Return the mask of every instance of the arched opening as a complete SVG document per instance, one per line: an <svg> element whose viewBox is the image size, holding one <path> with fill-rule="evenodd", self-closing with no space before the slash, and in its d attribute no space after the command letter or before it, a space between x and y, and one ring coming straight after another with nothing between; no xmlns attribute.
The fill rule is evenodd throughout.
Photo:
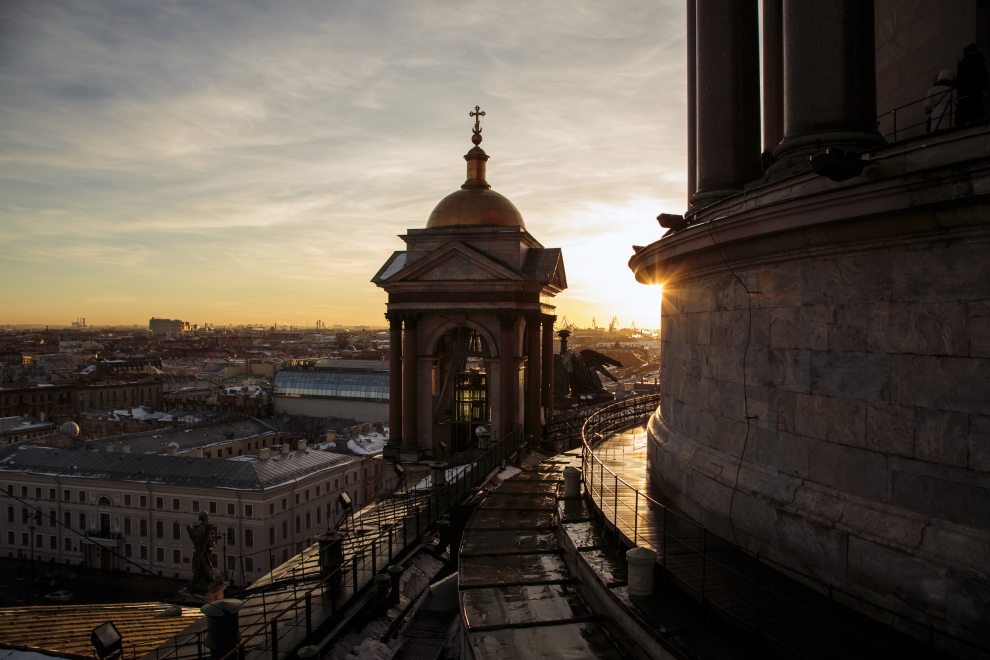
<svg viewBox="0 0 990 660"><path fill-rule="evenodd" d="M110 500L107 496L102 496L97 500L97 505L101 510L99 511L99 535L104 538L109 538L111 531L111 525L110 523L111 517L109 512L102 509L111 507L112 505Z"/></svg>
<svg viewBox="0 0 990 660"><path fill-rule="evenodd" d="M491 353L487 341L477 329L462 326L449 329L436 342L431 380L433 408L434 448L439 448L439 442L445 442L450 452L458 452L469 448L476 440L475 431L478 426L489 424L491 420L490 389L486 359L490 359Z"/></svg>

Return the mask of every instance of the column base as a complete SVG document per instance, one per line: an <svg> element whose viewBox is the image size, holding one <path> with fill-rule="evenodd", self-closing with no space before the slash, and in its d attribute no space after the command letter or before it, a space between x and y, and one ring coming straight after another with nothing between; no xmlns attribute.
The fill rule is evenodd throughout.
<svg viewBox="0 0 990 660"><path fill-rule="evenodd" d="M417 462L423 459L424 455L424 451L420 446L407 445L403 445L399 452L399 458L401 462Z"/></svg>
<svg viewBox="0 0 990 660"><path fill-rule="evenodd" d="M394 443L388 442L383 449L383 457L388 461L394 462L399 459L401 448L401 443Z"/></svg>
<svg viewBox="0 0 990 660"><path fill-rule="evenodd" d="M767 171L767 178L776 179L811 170L812 168L809 157L829 149L842 149L848 152L861 152L887 143L877 132L849 131L827 131L786 138L772 151L774 161Z"/></svg>

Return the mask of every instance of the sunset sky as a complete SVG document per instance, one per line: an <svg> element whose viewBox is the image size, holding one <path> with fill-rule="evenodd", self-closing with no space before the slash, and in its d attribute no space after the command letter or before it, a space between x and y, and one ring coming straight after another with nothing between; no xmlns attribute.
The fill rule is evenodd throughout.
<svg viewBox="0 0 990 660"><path fill-rule="evenodd" d="M489 183L518 206L531 233L547 247L563 247L569 287L558 299L558 313L577 323L659 325L659 292L636 283L626 265L634 244L645 245L659 239L658 212L684 212L685 185L684 2L310 2L92 1L52 2L6 0L0 13L0 324L66 324L80 316L95 324L145 324L152 315L199 323L384 324L385 295L369 281L391 252L404 246L396 235L424 225L434 205L463 182L474 104L482 106Z"/></svg>

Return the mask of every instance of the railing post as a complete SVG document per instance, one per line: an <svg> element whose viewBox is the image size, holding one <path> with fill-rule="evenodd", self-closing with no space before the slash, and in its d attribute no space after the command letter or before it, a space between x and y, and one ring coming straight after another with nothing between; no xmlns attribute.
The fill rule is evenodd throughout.
<svg viewBox="0 0 990 660"><path fill-rule="evenodd" d="M613 503L613 520L615 528L617 539L619 536L619 530L617 522L617 515L618 511L617 507L618 493L618 476L615 474L614 494Z"/></svg>
<svg viewBox="0 0 990 660"><path fill-rule="evenodd" d="M358 583L358 576L357 555L355 555L352 560L353 574L353 593L356 594L359 588Z"/></svg>
<svg viewBox="0 0 990 660"><path fill-rule="evenodd" d="M638 488L635 492L634 520L634 546L638 546L638 505L639 493Z"/></svg>
<svg viewBox="0 0 990 660"><path fill-rule="evenodd" d="M393 558L393 530L389 528L388 537L388 559L390 565Z"/></svg>
<svg viewBox="0 0 990 660"><path fill-rule="evenodd" d="M707 530L706 526L703 530L703 554L702 577L702 590L701 588L702 603L704 606L705 602L706 579L707 559Z"/></svg>
<svg viewBox="0 0 990 660"><path fill-rule="evenodd" d="M305 612L306 632L307 640L312 634L312 619L311 596L311 592L307 592L305 595Z"/></svg>
<svg viewBox="0 0 990 660"><path fill-rule="evenodd" d="M760 585L759 581L760 565L760 554L757 550L756 555L755 586L754 611L754 625L755 633L759 636L759 604L760 594L759 589Z"/></svg>
<svg viewBox="0 0 990 660"><path fill-rule="evenodd" d="M277 617L271 621L271 656L272 660L278 660L278 649L277 626Z"/></svg>
<svg viewBox="0 0 990 660"><path fill-rule="evenodd" d="M828 599L827 622L826 645L826 650L825 654L826 660L830 657L831 636L832 628L832 616L833 594L833 584L828 584Z"/></svg>
<svg viewBox="0 0 990 660"><path fill-rule="evenodd" d="M371 543L372 570L373 575L377 573L377 552L376 541L373 539Z"/></svg>

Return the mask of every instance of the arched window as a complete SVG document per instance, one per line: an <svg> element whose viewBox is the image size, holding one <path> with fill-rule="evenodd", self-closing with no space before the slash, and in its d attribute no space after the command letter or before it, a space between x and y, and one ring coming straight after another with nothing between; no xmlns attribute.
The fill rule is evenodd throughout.
<svg viewBox="0 0 990 660"><path fill-rule="evenodd" d="M97 503L99 507L108 507L112 506L109 498L105 496L101 496Z"/></svg>

